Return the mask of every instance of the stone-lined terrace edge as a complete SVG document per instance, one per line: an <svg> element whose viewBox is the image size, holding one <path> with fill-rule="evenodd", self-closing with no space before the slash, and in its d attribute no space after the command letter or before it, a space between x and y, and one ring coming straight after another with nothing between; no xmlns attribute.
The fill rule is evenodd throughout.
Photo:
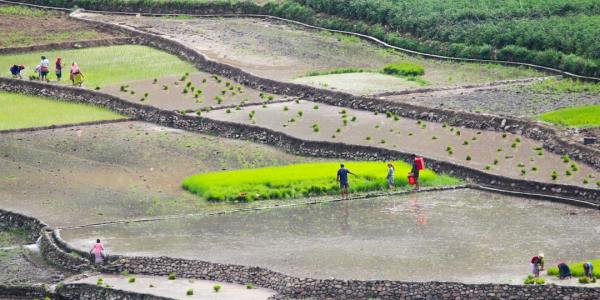
<svg viewBox="0 0 600 300"><path fill-rule="evenodd" d="M403 117L445 123L452 126L486 130L510 132L540 141L546 150L561 155L567 154L571 157L584 162L600 171L600 151L577 142L569 141L567 133L551 126L523 119L485 114L477 114L467 112L426 107L365 96L357 96L347 93L321 89L300 84L277 81L260 77L236 67L211 60L201 53L190 48L176 41L154 34L141 31L130 27L94 20L90 20L77 16L79 10L69 15L78 20L91 23L97 26L104 26L114 31L120 31L133 37L134 42L168 52L181 58L191 63L198 68L206 72L220 75L255 89L275 94L279 94L297 97L307 100L338 106L384 113L389 111Z"/></svg>
<svg viewBox="0 0 600 300"><path fill-rule="evenodd" d="M395 159L409 160L410 154L395 150L373 147L321 141L310 141L299 139L277 131L251 125L246 125L224 121L220 121L198 116L187 116L175 111L162 110L155 107L126 101L114 96L100 92L75 87L54 85L41 82L0 78L0 90L4 90L40 96L44 96L62 100L99 105L134 119L176 128L229 138L246 140L269 145L279 148L289 153L307 156L320 157L341 158L353 160L359 159L374 160L388 160ZM592 189L569 185L544 183L512 178L486 173L480 170L426 157L429 167L436 172L446 173L463 178L468 182L475 182L482 185L488 185L507 190L527 193L555 195L600 204L600 189Z"/></svg>
<svg viewBox="0 0 600 300"><path fill-rule="evenodd" d="M126 269L132 273L159 276L165 276L174 271L178 277L211 280L242 284L251 282L256 286L275 290L278 294L271 299L283 299L287 297L312 297L318 299L334 298L339 299L364 299L375 297L382 299L417 298L451 299L462 298L515 299L562 299L566 297L581 299L598 299L600 295L600 288L544 285L474 284L466 284L454 282L410 282L383 280L372 280L368 281L352 280L298 278L259 267L213 263L204 261L180 259L167 257L131 257L116 255L107 257L109 264L101 266L100 270L106 273L115 273ZM0 296L57 296L61 299L96 299L100 296L119 298L130 297L134 299L169 299L151 295L117 290L86 284L66 284L57 286L55 292L50 292L43 286L36 285L26 286L0 286ZM47 226L36 233L41 234L42 254L47 261L64 269L83 271L95 268L84 258L87 253L73 249L60 239L59 235ZM44 224L36 219L19 214L0 210L1 215L10 215L13 223L22 224L35 235L34 224Z"/></svg>

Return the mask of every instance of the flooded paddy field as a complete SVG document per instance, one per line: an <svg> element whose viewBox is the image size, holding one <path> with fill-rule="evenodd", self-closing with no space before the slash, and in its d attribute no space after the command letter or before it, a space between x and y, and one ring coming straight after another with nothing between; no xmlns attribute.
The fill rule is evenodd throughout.
<svg viewBox="0 0 600 300"><path fill-rule="evenodd" d="M560 260L575 261L600 256L600 239L590 238L600 234L600 212L564 204L513 197L466 189L449 192L433 192L305 206L273 208L268 210L162 221L135 223L61 230L62 238L79 249L86 250L95 238L102 238L108 252L114 254L179 257L217 262L260 266L302 277L362 279L385 279L423 281L499 282L518 283L529 273L529 258L541 252L545 253L548 267L554 265Z"/></svg>
<svg viewBox="0 0 600 300"><path fill-rule="evenodd" d="M456 128L443 124L389 116L360 110L338 107L306 101L287 103L275 103L262 106L247 106L237 110L214 110L203 114L202 117L268 128L306 140L337 142L378 147L413 153L470 167L494 174L542 182L561 183L596 188L600 174L591 167L543 150L539 142L513 134L490 131L482 131L466 128ZM556 171L556 178L551 177Z"/></svg>
<svg viewBox="0 0 600 300"><path fill-rule="evenodd" d="M500 80L541 76L539 72L520 68L475 64L461 64L428 60L412 57L396 51L392 51L352 36L312 30L282 22L265 19L245 18L193 18L141 17L117 15L105 15L89 13L78 13L80 17L129 26L136 29L168 37L196 50L213 60L235 66L262 77L284 81L293 81L323 88L342 90L359 94L366 94L376 92L405 90L415 88L415 83L389 76L374 76L370 73L356 74L350 78L346 76L327 75L316 78L303 78L295 81L313 71L327 71L340 68L359 68L369 71L379 72L385 65L401 61L410 61L423 65L425 69L424 81L430 86L443 86L490 82ZM356 85L348 86L347 79L353 80Z"/></svg>
<svg viewBox="0 0 600 300"><path fill-rule="evenodd" d="M0 139L0 206L4 209L15 211L39 218L52 226L69 226L114 220L195 212L204 210L223 209L222 204L210 204L181 189L181 181L188 176L202 172L267 166L312 161L313 159L290 155L268 146L192 133L141 122L123 122L118 123L19 133L3 134Z"/></svg>

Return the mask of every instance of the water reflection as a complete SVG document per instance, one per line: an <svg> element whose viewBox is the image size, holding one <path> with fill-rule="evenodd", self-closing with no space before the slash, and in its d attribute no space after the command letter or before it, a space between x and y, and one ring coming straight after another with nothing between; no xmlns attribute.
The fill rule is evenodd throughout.
<svg viewBox="0 0 600 300"><path fill-rule="evenodd" d="M472 190L459 190L446 192L424 193L296 207L283 207L269 210L154 222L136 223L63 231L63 237L81 249L89 248L90 237L102 239L107 249L112 253L143 255L164 255L249 265L258 265L299 276L326 278L420 280L453 280L469 282L505 282L521 279L528 274L530 257L541 252L546 253L547 265L553 265L559 260L582 260L600 256L600 239L590 238L597 235L596 228L600 227L600 212L556 203L518 198Z"/></svg>

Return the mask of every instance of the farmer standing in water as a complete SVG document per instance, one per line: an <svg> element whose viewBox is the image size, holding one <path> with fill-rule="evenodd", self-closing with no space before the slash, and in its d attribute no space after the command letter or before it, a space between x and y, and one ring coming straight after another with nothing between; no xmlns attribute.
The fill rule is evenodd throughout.
<svg viewBox="0 0 600 300"><path fill-rule="evenodd" d="M344 167L344 164L340 164L340 168L337 172L337 177L336 181L340 186L342 199L348 199L348 190L349 186L348 181L348 174L356 175Z"/></svg>

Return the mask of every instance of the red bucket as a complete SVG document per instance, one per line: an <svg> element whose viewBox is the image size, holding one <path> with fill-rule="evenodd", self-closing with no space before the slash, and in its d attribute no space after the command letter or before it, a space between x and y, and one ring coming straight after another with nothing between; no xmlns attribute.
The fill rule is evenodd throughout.
<svg viewBox="0 0 600 300"><path fill-rule="evenodd" d="M415 176L414 178L413 174L409 174L408 177L408 181L409 185L415 185L416 183Z"/></svg>
<svg viewBox="0 0 600 300"><path fill-rule="evenodd" d="M416 157L415 160L417 167L420 170L424 170L425 168L425 163L423 157Z"/></svg>

